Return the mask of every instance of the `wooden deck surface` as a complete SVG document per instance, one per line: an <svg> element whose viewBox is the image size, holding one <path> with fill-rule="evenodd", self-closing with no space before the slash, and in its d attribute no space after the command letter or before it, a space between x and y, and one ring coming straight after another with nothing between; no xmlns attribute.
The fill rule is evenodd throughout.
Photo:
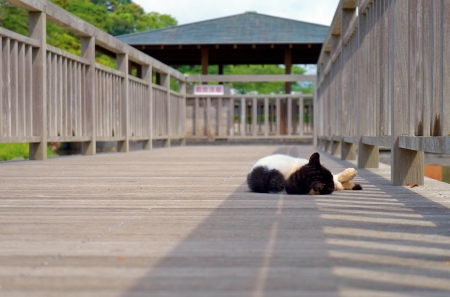
<svg viewBox="0 0 450 297"><path fill-rule="evenodd" d="M288 196L284 194L258 194L249 192L245 183L247 171L258 158L276 152L307 157L316 150L311 146L188 146L120 154L103 154L92 157L63 157L42 161L23 161L0 163L0 296L76 297L133 296L450 296L450 185L428 180L423 188L393 187L389 184L389 167L384 165L379 169L358 171L357 181L363 185L364 191L337 192L326 196ZM353 165L322 153L322 163L334 173Z"/></svg>

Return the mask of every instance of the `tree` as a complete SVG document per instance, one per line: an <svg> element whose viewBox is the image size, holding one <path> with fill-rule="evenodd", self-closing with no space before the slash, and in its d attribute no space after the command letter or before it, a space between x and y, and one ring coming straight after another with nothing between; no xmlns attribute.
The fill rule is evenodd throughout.
<svg viewBox="0 0 450 297"><path fill-rule="evenodd" d="M114 25L112 29L109 33L114 36L152 30L177 25L176 19L166 14L160 14L156 12L153 12L146 14L142 7L134 3L119 5L117 8L111 15L114 21Z"/></svg>

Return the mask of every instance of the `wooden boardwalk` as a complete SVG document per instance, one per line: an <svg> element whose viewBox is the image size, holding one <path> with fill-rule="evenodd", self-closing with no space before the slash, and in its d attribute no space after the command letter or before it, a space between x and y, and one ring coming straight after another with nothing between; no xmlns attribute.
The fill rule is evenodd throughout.
<svg viewBox="0 0 450 297"><path fill-rule="evenodd" d="M390 186L388 165L372 170L359 170L357 179L364 187L363 191L336 192L327 196L289 196L282 194L255 194L248 191L245 182L247 171L258 158L276 152L308 157L314 150L313 146L188 146L120 154L103 154L92 157L81 156L56 158L45 161L21 161L0 163L0 296L91 297L116 296L437 296L450 296L450 185L426 179L425 186L414 188ZM333 173L353 165L322 153L322 161Z"/></svg>

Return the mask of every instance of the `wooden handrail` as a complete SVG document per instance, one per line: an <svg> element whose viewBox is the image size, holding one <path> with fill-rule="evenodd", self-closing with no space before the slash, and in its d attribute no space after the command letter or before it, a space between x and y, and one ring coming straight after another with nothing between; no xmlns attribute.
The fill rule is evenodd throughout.
<svg viewBox="0 0 450 297"><path fill-rule="evenodd" d="M315 101L315 140L318 146L340 154L343 159L357 158L358 167L378 167L378 152L380 146L388 146L391 151L391 184L402 185L408 183L424 184L423 169L424 152L442 153L450 154L450 122L450 86L450 34L447 29L450 25L450 4L445 1L431 1L421 2L402 0L369 0L359 1L340 0L333 22L318 61L317 94ZM332 136L338 136L340 140L329 139Z"/></svg>

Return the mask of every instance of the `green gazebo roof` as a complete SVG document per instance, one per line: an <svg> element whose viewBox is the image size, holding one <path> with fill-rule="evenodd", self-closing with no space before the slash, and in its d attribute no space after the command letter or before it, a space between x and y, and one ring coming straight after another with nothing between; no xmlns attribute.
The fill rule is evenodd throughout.
<svg viewBox="0 0 450 297"><path fill-rule="evenodd" d="M289 55L289 63L300 64L316 64L319 56L322 45L327 35L329 27L326 26L250 12L241 14L167 28L118 36L118 39L169 65L192 65L207 64L211 65L244 64L285 64Z"/></svg>
<svg viewBox="0 0 450 297"><path fill-rule="evenodd" d="M122 41L132 45L175 45L222 44L272 44L276 43L295 44L301 43L306 44L323 43L327 35L329 27L327 26L270 16L253 12L246 12L246 13L188 24L149 31L118 36L116 37Z"/></svg>

